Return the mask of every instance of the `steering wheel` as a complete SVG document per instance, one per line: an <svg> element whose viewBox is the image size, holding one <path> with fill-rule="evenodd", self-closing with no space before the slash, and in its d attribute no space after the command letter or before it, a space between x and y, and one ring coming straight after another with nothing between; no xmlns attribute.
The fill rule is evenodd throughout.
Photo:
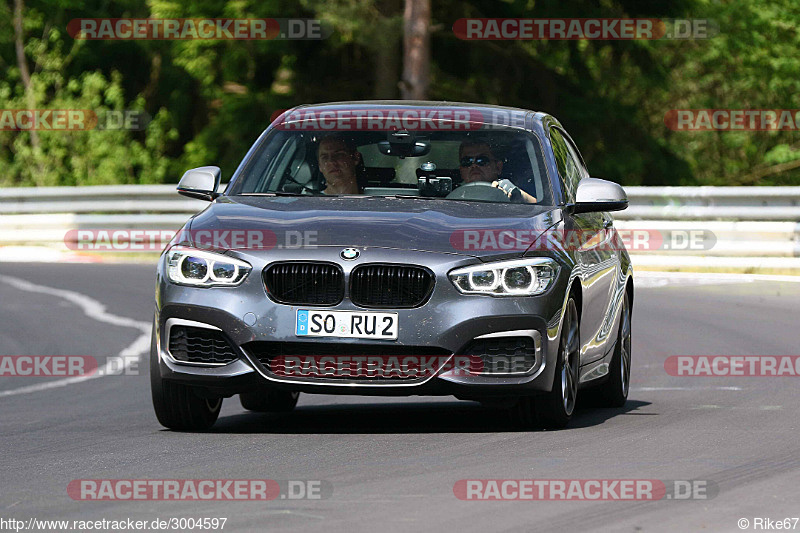
<svg viewBox="0 0 800 533"><path fill-rule="evenodd" d="M479 181L463 184L446 196L446 199L467 200L480 200L510 203L510 200L506 193L488 182Z"/></svg>
<svg viewBox="0 0 800 533"><path fill-rule="evenodd" d="M320 182L316 181L313 178L301 183L287 172L285 178L285 182L282 188L283 192L298 192L304 195L313 195L317 196L323 194L320 188L321 184ZM287 190L286 182L299 186L300 190L296 191Z"/></svg>

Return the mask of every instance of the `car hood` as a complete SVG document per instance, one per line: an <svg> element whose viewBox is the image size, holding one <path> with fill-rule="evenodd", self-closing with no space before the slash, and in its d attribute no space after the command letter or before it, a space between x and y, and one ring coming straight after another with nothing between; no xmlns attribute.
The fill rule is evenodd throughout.
<svg viewBox="0 0 800 533"><path fill-rule="evenodd" d="M243 231L268 236L264 241L277 247L320 246L355 247L363 248L376 247L464 255L484 259L520 255L548 228L560 220L560 209L553 207L531 205L426 199L379 197L301 197L223 196L193 218L189 227L191 234L196 236L202 231L217 234L230 230ZM225 237L220 242L229 242Z"/></svg>

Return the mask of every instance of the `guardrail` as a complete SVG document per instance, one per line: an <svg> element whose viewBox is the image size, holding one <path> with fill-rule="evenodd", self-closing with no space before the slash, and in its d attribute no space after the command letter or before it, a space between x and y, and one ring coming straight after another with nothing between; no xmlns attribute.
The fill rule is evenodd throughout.
<svg viewBox="0 0 800 533"><path fill-rule="evenodd" d="M193 214L205 207L207 202L188 198L178 195L174 185L114 185L110 186L18 188L0 188L0 215L15 214L93 213L113 214L126 213L149 214Z"/></svg>
<svg viewBox="0 0 800 533"><path fill-rule="evenodd" d="M615 218L622 220L721 220L800 221L800 187L626 187L631 206L627 210L615 214ZM12 188L0 189L0 214L89 213L193 214L205 206L205 202L180 196L176 193L174 185L116 185L108 186L24 188Z"/></svg>
<svg viewBox="0 0 800 533"><path fill-rule="evenodd" d="M626 210L614 214L619 229L655 230L666 232L690 232L700 228L715 233L716 243L711 250L679 252L689 255L772 257L800 257L800 187L626 187L631 206ZM189 216L206 207L209 203L177 195L174 185L116 185L108 186L32 188L0 188L0 245L63 243L66 232L72 229L179 229Z"/></svg>
<svg viewBox="0 0 800 533"><path fill-rule="evenodd" d="M629 198L630 204L629 209L614 215L619 219L700 220L800 221L800 187L626 187L626 191Z"/></svg>

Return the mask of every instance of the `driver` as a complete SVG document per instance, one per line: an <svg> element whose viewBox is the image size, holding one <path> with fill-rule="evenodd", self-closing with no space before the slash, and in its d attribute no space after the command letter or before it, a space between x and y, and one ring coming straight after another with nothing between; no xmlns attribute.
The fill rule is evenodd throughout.
<svg viewBox="0 0 800 533"><path fill-rule="evenodd" d="M503 191L513 201L525 203L536 203L537 199L515 185L509 179L499 179L503 166L503 162L495 157L491 148L487 142L476 140L463 142L459 148L460 173L464 184L479 182L487 182Z"/></svg>
<svg viewBox="0 0 800 533"><path fill-rule="evenodd" d="M320 170L324 177L327 185L324 190L324 194L362 194L357 179L357 170L363 165L361 155L354 145L341 136L334 134L323 138L319 143L317 154Z"/></svg>

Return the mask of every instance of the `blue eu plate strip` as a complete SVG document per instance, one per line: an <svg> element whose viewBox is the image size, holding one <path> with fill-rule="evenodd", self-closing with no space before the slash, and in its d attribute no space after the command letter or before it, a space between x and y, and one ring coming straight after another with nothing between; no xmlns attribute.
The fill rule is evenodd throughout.
<svg viewBox="0 0 800 533"><path fill-rule="evenodd" d="M297 314L296 323L296 335L308 335L308 310L298 310Z"/></svg>

